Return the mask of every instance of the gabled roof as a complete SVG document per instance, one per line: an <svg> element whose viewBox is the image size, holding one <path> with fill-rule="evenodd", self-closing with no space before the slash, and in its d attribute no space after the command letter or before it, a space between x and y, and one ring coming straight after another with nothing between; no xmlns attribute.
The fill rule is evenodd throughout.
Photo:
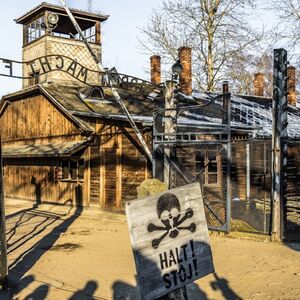
<svg viewBox="0 0 300 300"><path fill-rule="evenodd" d="M89 134L94 131L92 127L86 122L77 117L72 114L58 101L41 85L35 85L25 89L3 96L0 102L0 117L1 117L6 108L11 102L19 100L29 96L33 96L41 94L45 96L45 98L49 101L68 119L84 134Z"/></svg>
<svg viewBox="0 0 300 300"><path fill-rule="evenodd" d="M32 9L25 14L15 20L17 24L26 24L28 21L48 10L52 12L58 13L66 15L65 9L61 6L48 3L44 2L42 2L42 3ZM108 19L109 15L107 15L91 12L84 11L76 9L70 9L73 14L75 18L82 18L87 19L91 21L98 21L102 22Z"/></svg>
<svg viewBox="0 0 300 300"><path fill-rule="evenodd" d="M67 85L49 84L48 83L41 85L37 85L3 96L0 105L0 117L8 104L7 103L32 95L42 94L73 122L84 131L89 132L94 131L86 121L82 120L83 117L110 119L124 121L128 121L119 103L114 98L109 88L104 88L104 99L89 99L90 91L93 87L87 87ZM118 89L118 92L127 109L133 118L137 123L144 123L146 117L146 122L149 123L149 117L152 118L154 110L163 107L164 102L161 98L149 99L146 96L136 92L129 91L122 89Z"/></svg>
<svg viewBox="0 0 300 300"><path fill-rule="evenodd" d="M91 87L84 87L50 84L46 84L42 87L50 94L73 115L77 115L94 117L96 116L104 118L112 119L113 116L117 119L124 116L124 113L118 102L116 101L109 88L103 88L104 98L102 99L93 99L89 97ZM164 103L161 98L151 99L147 99L147 97L142 94L122 89L117 89L118 92L123 102L130 113L133 117L138 116L152 116L155 109L163 107Z"/></svg>

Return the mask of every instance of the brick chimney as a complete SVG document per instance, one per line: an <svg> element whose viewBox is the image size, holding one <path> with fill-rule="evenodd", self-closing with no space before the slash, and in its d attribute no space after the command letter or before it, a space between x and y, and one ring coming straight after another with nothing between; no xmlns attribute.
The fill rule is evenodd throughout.
<svg viewBox="0 0 300 300"><path fill-rule="evenodd" d="M264 96L264 74L262 73L256 73L254 76L254 82L253 80L254 90L254 95L257 96Z"/></svg>
<svg viewBox="0 0 300 300"><path fill-rule="evenodd" d="M161 82L161 57L157 55L154 55L150 57L150 61L151 75L151 82L154 84L160 84Z"/></svg>
<svg viewBox="0 0 300 300"><path fill-rule="evenodd" d="M287 70L287 77L288 75L287 84L288 93L287 96L288 104L295 106L296 106L297 101L296 94L296 68L293 66L289 66Z"/></svg>
<svg viewBox="0 0 300 300"><path fill-rule="evenodd" d="M184 46L178 49L178 55L180 62L181 63L183 67L183 71L179 78L180 88L181 92L185 94L190 95L192 94L192 49L189 47Z"/></svg>

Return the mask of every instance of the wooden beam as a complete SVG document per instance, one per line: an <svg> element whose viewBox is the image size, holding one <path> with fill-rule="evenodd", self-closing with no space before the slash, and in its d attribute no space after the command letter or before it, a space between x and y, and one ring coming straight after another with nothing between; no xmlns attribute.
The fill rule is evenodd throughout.
<svg viewBox="0 0 300 300"><path fill-rule="evenodd" d="M96 33L95 40L96 44L100 44L101 46L101 24L98 20L95 25L95 35Z"/></svg>
<svg viewBox="0 0 300 300"><path fill-rule="evenodd" d="M116 157L116 207L119 209L123 208L121 207L122 203L121 204L122 196L122 133L123 132L119 131L115 134L117 134L117 138Z"/></svg>
<svg viewBox="0 0 300 300"><path fill-rule="evenodd" d="M287 178L286 168L287 162L287 106L287 51L284 49L275 49L274 52L273 94L273 117L272 140L272 238L277 241L282 241L284 234L284 218L286 217L285 208L286 200L285 196L286 192Z"/></svg>
<svg viewBox="0 0 300 300"><path fill-rule="evenodd" d="M84 157L84 190L83 205L85 206L89 206L90 204L90 179L91 175L90 168L91 152L90 145L85 152Z"/></svg>
<svg viewBox="0 0 300 300"><path fill-rule="evenodd" d="M151 166L149 166L149 162L147 158L145 158L145 180L151 178L152 178L150 170ZM144 135L145 135L145 140L148 146L150 147L151 145L151 140L150 135L147 131Z"/></svg>
<svg viewBox="0 0 300 300"><path fill-rule="evenodd" d="M102 144L100 142L100 204L101 208L104 208L105 206L105 199L106 195L105 191L106 179L105 156L105 149L104 149Z"/></svg>

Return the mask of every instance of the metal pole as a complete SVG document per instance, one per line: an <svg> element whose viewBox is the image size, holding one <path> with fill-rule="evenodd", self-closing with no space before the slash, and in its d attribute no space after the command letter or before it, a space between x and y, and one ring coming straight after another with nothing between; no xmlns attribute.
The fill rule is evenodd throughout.
<svg viewBox="0 0 300 300"><path fill-rule="evenodd" d="M165 109L170 109L165 111L164 120L165 118L164 127L162 123L162 118L158 118L158 114L154 114L154 122L153 126L154 134L163 129L165 133L172 133L176 132L176 120L177 116L176 105L174 97L174 91L176 87L176 83L172 81L168 81L165 85ZM175 177L175 172L171 167L176 167L176 164L172 164L171 155L176 153L172 153L172 149L166 149L160 150L158 146L154 146L154 152L157 155L154 155L153 174L154 178L163 179L166 184L167 184L169 189L176 187L175 178L170 179L170 177ZM165 300L169 299L178 300L188 300L187 295L186 287L185 286L157 299L158 300Z"/></svg>
<svg viewBox="0 0 300 300"><path fill-rule="evenodd" d="M281 241L284 236L284 219L286 216L285 211L286 197L287 172L286 168L287 162L287 89L287 51L284 49L274 49L274 63L273 86L273 108L272 141L272 236L274 240Z"/></svg>
<svg viewBox="0 0 300 300"><path fill-rule="evenodd" d="M225 225L227 233L231 232L230 231L231 213L231 174L230 176L231 170L231 96L229 92L229 85L227 80L223 82L223 108L224 114L222 119L222 123L227 125L227 141L226 145L224 144L223 146L226 150L227 155L226 158L227 159L226 166L227 166L226 171L226 225Z"/></svg>
<svg viewBox="0 0 300 300"><path fill-rule="evenodd" d="M6 235L5 219L4 200L3 182L2 165L2 159L1 140L1 136L0 139L0 285L3 285L7 278L8 273L7 262L7 254Z"/></svg>
<svg viewBox="0 0 300 300"><path fill-rule="evenodd" d="M167 81L165 87L166 91L165 92L165 120L164 133L167 134L171 134L176 132L175 125L176 127L176 108L174 96L174 91L176 87L176 83L172 81ZM171 180L170 180L174 172L171 167L169 160L171 160L173 152L172 146L171 146L164 148L164 181L168 187L169 189L174 187L176 187L172 185L175 183Z"/></svg>
<svg viewBox="0 0 300 300"><path fill-rule="evenodd" d="M232 160L231 153L231 95L229 94L226 96L228 97L227 102L227 143L226 148L227 146L227 159L226 180L226 186L227 190L226 197L226 229L227 233L229 233L231 228L231 164Z"/></svg>
<svg viewBox="0 0 300 300"><path fill-rule="evenodd" d="M249 139L246 143L246 197L247 201L250 201L251 186L250 188L251 183L250 176L251 176L250 171L251 165L250 148L250 144Z"/></svg>
<svg viewBox="0 0 300 300"><path fill-rule="evenodd" d="M111 87L111 90L115 98L115 99L119 104L123 110L128 119L130 124L134 130L147 156L149 160L153 163L153 159L152 154L148 146L138 128L131 116L129 112L121 99L121 98L115 88ZM64 0L60 0L68 15L75 28L79 34L86 46L88 50L97 64L99 69L101 72L105 72L105 71L99 59L86 39L80 27L69 8Z"/></svg>
<svg viewBox="0 0 300 300"><path fill-rule="evenodd" d="M97 64L101 72L104 72L104 70L101 63L99 59L93 50L91 46L86 39L83 32L80 27L73 15L68 6L64 0L60 0L62 5L66 11L73 25L82 39L88 49L94 60Z"/></svg>
<svg viewBox="0 0 300 300"><path fill-rule="evenodd" d="M165 109L173 109L171 110L166 110L165 115L165 133L175 133L177 124L177 114L175 94L174 93L177 86L178 82L174 82L172 77L172 81L167 81L166 84L165 107ZM165 172L164 181L168 186L169 190L176 187L176 173L174 167L171 163L176 153L174 148L165 149ZM180 300L188 300L186 286L178 289L172 292L167 295L167 299ZM164 296L162 299L166 299Z"/></svg>
<svg viewBox="0 0 300 300"><path fill-rule="evenodd" d="M153 152L153 157L152 172L153 178L157 178L158 179L162 182L164 181L164 150L163 146L157 145L155 139L156 138L153 138L152 142L153 148L152 146ZM153 136L157 136L157 134L162 134L164 131L163 117L163 113L160 111L155 111L153 115Z"/></svg>

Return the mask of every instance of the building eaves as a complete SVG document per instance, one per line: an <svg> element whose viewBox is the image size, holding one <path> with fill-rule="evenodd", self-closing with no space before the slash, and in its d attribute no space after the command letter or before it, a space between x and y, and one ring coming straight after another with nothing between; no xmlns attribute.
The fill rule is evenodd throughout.
<svg viewBox="0 0 300 300"><path fill-rule="evenodd" d="M126 115L122 114L104 114L93 112L87 112L73 111L69 111L71 114L80 117L98 118L110 120L124 121L128 121L128 119ZM132 118L135 122L140 123L147 124L149 125L153 123L153 118L152 116L132 115L131 116Z"/></svg>
<svg viewBox="0 0 300 300"><path fill-rule="evenodd" d="M64 158L69 157L79 151L83 149L87 146L91 139L83 139L85 140L78 141L58 143L44 144L40 144L20 146L13 146L6 147L4 145L2 154L4 158L14 158L37 157L57 157Z"/></svg>
<svg viewBox="0 0 300 300"><path fill-rule="evenodd" d="M15 20L16 23L20 24L24 24L33 17L47 10L50 10L58 13L65 14L67 14L66 13L63 7L58 5L42 2L42 3L32 9L25 14ZM98 21L102 22L108 19L109 15L101 14L99 13L89 12L77 9L71 9L72 12L75 17L79 17L85 18L91 20Z"/></svg>

